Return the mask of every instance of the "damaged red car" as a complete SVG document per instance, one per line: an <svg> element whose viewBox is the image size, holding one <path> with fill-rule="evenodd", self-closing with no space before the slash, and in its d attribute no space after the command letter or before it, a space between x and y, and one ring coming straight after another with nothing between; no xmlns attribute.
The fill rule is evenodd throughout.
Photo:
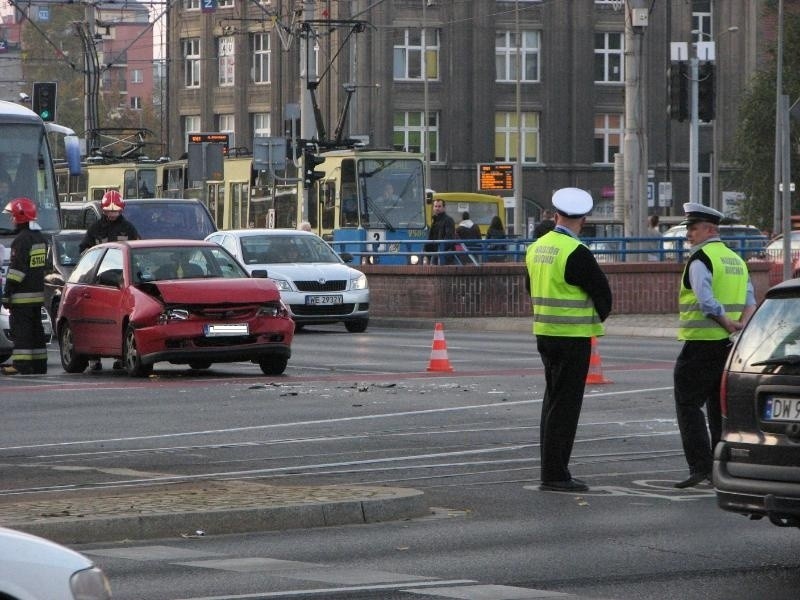
<svg viewBox="0 0 800 600"><path fill-rule="evenodd" d="M193 369L207 369L212 363L246 361L258 364L265 375L283 374L290 357L294 326L276 286L264 272L251 276L225 249L214 243L190 240L142 240L138 241L105 243L91 248L84 253L65 285L56 320L62 367L69 373L83 372L93 358L108 357L119 358L130 376L147 376L158 361L188 365Z"/></svg>

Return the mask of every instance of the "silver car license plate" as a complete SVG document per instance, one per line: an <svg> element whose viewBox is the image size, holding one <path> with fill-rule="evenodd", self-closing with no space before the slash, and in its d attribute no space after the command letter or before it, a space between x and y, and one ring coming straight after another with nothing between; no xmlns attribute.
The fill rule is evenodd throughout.
<svg viewBox="0 0 800 600"><path fill-rule="evenodd" d="M762 418L766 421L796 421L800 422L800 398L792 398L771 396L766 399Z"/></svg>
<svg viewBox="0 0 800 600"><path fill-rule="evenodd" d="M236 336L249 334L249 327L247 323L242 324L207 324L204 326L205 336L209 337Z"/></svg>
<svg viewBox="0 0 800 600"><path fill-rule="evenodd" d="M306 305L338 305L343 303L343 297L340 293L339 295L310 295L306 296Z"/></svg>

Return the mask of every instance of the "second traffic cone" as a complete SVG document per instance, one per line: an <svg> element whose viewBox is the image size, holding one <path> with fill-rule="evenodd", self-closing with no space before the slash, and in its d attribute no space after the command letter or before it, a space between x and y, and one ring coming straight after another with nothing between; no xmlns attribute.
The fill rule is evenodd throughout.
<svg viewBox="0 0 800 600"><path fill-rule="evenodd" d="M604 377L602 370L601 358L597 346L598 345L596 337L591 337L591 352L589 370L586 379L586 384L602 384L613 383L612 381Z"/></svg>
<svg viewBox="0 0 800 600"><path fill-rule="evenodd" d="M447 349L443 325L442 323L436 323L435 328L431 354L429 364L427 371L444 372L452 372L453 370L447 355Z"/></svg>

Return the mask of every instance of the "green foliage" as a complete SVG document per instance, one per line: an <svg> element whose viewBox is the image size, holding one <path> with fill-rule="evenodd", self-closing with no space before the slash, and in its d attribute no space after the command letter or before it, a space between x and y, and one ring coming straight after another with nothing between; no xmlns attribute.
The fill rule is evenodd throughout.
<svg viewBox="0 0 800 600"><path fill-rule="evenodd" d="M727 178L725 185L744 192L746 199L740 212L745 221L765 229L772 229L774 210L774 202L776 83L776 56L773 50L769 59L753 78L748 89L743 95L739 110L739 120L736 135L735 149L733 158L738 171ZM793 104L800 96L800 15L784 13L783 91ZM791 165L800 165L800 156L798 152L800 137L800 127L793 119L791 138Z"/></svg>

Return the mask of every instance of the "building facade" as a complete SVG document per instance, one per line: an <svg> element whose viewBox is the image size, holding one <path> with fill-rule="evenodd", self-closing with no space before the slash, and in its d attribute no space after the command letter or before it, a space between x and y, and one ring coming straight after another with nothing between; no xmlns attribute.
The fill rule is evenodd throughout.
<svg viewBox="0 0 800 600"><path fill-rule="evenodd" d="M430 175L427 186L438 191L477 191L479 164L516 163L521 156L525 225L530 226L557 187L576 186L590 190L595 200L595 216L619 222L622 195L614 167L615 155L623 151L626 132L626 88L634 79L645 98L645 114L636 116L645 148L650 213L678 215L689 195L689 123L668 116L668 84L672 42L684 42L692 54L700 41L715 41L715 118L699 125L698 168L701 201L721 209L728 190L723 183L735 131L739 98L756 68L762 35L759 26L763 0L670 0L666 2L639 2L635 0L367 0L299 2L295 0L219 0L213 12L204 12L201 0L180 0L168 14L169 153L176 157L186 152L188 132L229 132L234 146L253 148L253 135L286 136L285 106L301 103L302 73L310 72L326 133L330 138L350 89L353 93L344 127L346 136L366 136L373 147L423 152ZM626 12L640 6L646 16L626 33ZM632 39L639 54L638 73L626 74ZM659 184L667 183L671 189L671 197L658 197ZM597 233L622 234L614 229Z"/></svg>

